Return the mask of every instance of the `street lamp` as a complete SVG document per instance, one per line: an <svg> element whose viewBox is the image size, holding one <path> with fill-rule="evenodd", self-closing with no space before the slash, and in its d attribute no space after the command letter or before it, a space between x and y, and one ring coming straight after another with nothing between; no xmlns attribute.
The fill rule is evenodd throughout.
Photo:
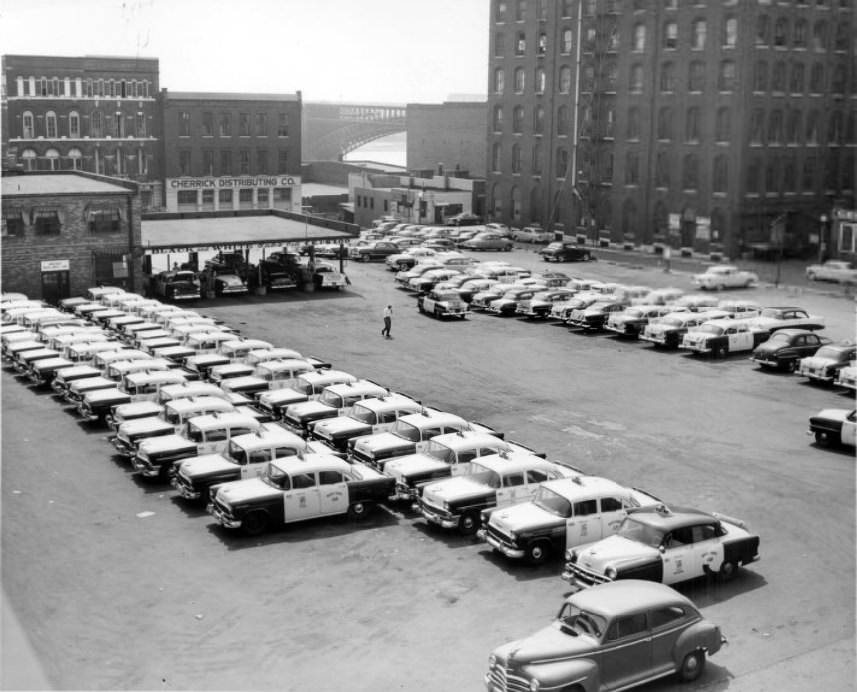
<svg viewBox="0 0 857 692"><path fill-rule="evenodd" d="M825 233L827 229L828 217L826 214L821 214L819 218L820 223L819 234L819 239L818 262L819 264L823 263L825 247Z"/></svg>

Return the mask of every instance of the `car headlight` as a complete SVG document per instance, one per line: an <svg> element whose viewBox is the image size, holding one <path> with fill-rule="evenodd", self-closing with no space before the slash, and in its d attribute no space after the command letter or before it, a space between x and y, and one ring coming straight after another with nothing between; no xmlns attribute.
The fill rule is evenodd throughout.
<svg viewBox="0 0 857 692"><path fill-rule="evenodd" d="M576 563L578 555L576 550L572 549L565 550L565 559L567 562Z"/></svg>
<svg viewBox="0 0 857 692"><path fill-rule="evenodd" d="M447 501L443 501L442 503L442 507L445 511L449 511L449 502Z"/></svg>
<svg viewBox="0 0 857 692"><path fill-rule="evenodd" d="M497 660L496 655L492 654L491 656L490 654L488 661L488 665L489 671L493 671L496 669L497 665Z"/></svg>
<svg viewBox="0 0 857 692"><path fill-rule="evenodd" d="M540 688L540 682L536 679L532 679L529 685L529 689L533 692L537 692Z"/></svg>
<svg viewBox="0 0 857 692"><path fill-rule="evenodd" d="M617 573L616 569L612 567L610 567L605 570L605 575L608 579L612 581L616 579Z"/></svg>

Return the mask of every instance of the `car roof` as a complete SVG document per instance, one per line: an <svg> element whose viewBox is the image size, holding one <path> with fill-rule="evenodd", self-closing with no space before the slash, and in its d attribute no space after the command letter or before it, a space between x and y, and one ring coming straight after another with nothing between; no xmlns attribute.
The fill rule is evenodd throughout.
<svg viewBox="0 0 857 692"><path fill-rule="evenodd" d="M520 451L504 451L496 454L492 454L479 457L475 462L499 473L505 473L533 468L553 469L555 465L530 452Z"/></svg>
<svg viewBox="0 0 857 692"><path fill-rule="evenodd" d="M419 427L432 425L445 422L459 422L464 420L461 417L451 413L428 407L424 407L420 412L413 413L402 417L402 421Z"/></svg>
<svg viewBox="0 0 857 692"><path fill-rule="evenodd" d="M257 419L245 413L237 411L228 411L221 413L215 413L194 418L190 423L199 429L209 429L224 426L239 425L243 424L258 425Z"/></svg>
<svg viewBox="0 0 857 692"><path fill-rule="evenodd" d="M329 454L315 453L273 460L271 464L286 473L290 474L312 472L330 470L336 470L348 474L351 468L351 464L339 457Z"/></svg>
<svg viewBox="0 0 857 692"><path fill-rule="evenodd" d="M416 401L407 396L395 392L381 396L362 400L359 405L370 409L393 408L404 405L420 405Z"/></svg>
<svg viewBox="0 0 857 692"><path fill-rule="evenodd" d="M327 387L327 390L340 395L351 395L355 393L379 391L378 390L388 391L386 388L370 380L357 380L352 382L340 383L333 384Z"/></svg>
<svg viewBox="0 0 857 692"><path fill-rule="evenodd" d="M222 409L224 411L230 411L234 409L234 405L225 398L208 395L202 395L198 396L176 398L168 401L164 405L180 414L188 411L208 409L214 407Z"/></svg>
<svg viewBox="0 0 857 692"><path fill-rule="evenodd" d="M719 523L718 519L711 514L700 510L677 506L668 506L661 504L660 505L650 506L629 510L629 514L633 514L635 520L661 530L668 531L709 522Z"/></svg>
<svg viewBox="0 0 857 692"><path fill-rule="evenodd" d="M652 581L624 579L599 585L577 592L566 600L583 610L602 614L609 620L630 612L637 612L643 609L662 607L678 604L696 609L690 600L667 585Z"/></svg>
<svg viewBox="0 0 857 692"><path fill-rule="evenodd" d="M610 479L594 476L579 475L571 477L556 479L544 482L545 486L569 500L576 500L582 497L588 497L608 493L612 495L622 495L626 496L630 494L630 490Z"/></svg>

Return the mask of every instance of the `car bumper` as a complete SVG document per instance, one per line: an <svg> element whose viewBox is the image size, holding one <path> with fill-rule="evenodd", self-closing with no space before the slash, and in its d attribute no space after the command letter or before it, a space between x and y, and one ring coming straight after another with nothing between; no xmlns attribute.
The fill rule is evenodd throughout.
<svg viewBox="0 0 857 692"><path fill-rule="evenodd" d="M518 559L522 559L525 555L525 550L517 549L499 540L495 537L491 535L484 529L480 529L476 534L479 539L487 542L490 546L509 558Z"/></svg>
<svg viewBox="0 0 857 692"><path fill-rule="evenodd" d="M234 518L228 515L219 507L213 503L209 503L206 509L209 514L211 514L218 523L226 528L233 529L240 529L242 525L242 521Z"/></svg>
<svg viewBox="0 0 857 692"><path fill-rule="evenodd" d="M134 457L136 450L133 444L120 438L117 436L112 436L108 439L112 445L120 455L130 458Z"/></svg>
<svg viewBox="0 0 857 692"><path fill-rule="evenodd" d="M94 422L98 420L100 416L97 412L91 410L86 408L82 405L77 405L76 409L79 415L83 419L88 422Z"/></svg>
<svg viewBox="0 0 857 692"><path fill-rule="evenodd" d="M682 342L680 349L686 350L697 353L705 354L709 354L712 352L712 348L705 344L690 343Z"/></svg>
<svg viewBox="0 0 857 692"><path fill-rule="evenodd" d="M458 517L447 513L442 513L421 503L416 503L412 508L424 517L429 522L440 526L447 529L457 528L458 524Z"/></svg>
<svg viewBox="0 0 857 692"><path fill-rule="evenodd" d="M417 502L419 495L418 490L401 482L397 482L394 488L394 492L388 497L392 501L408 501Z"/></svg>
<svg viewBox="0 0 857 692"><path fill-rule="evenodd" d="M202 493L194 490L192 487L183 482L178 475L174 475L170 480L170 483L174 489L178 492L181 497L191 500L197 500L202 497Z"/></svg>
<svg viewBox="0 0 857 692"><path fill-rule="evenodd" d="M134 455L131 462L134 469L144 476L151 478L158 477L161 472L161 466L155 466L149 461L144 461Z"/></svg>

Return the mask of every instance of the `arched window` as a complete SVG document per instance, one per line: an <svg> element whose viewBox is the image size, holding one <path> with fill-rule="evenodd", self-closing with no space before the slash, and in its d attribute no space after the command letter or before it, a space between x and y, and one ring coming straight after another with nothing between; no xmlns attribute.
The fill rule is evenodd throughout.
<svg viewBox="0 0 857 692"><path fill-rule="evenodd" d="M524 107L519 105L514 107L513 114L513 133L519 134L523 132L524 114Z"/></svg>
<svg viewBox="0 0 857 692"><path fill-rule="evenodd" d="M498 94L502 94L504 90L504 72L502 68L495 68L493 75L493 91Z"/></svg>
<svg viewBox="0 0 857 692"><path fill-rule="evenodd" d="M785 47L787 44L788 28L788 20L782 16L776 22L774 30L774 46L781 47Z"/></svg>
<svg viewBox="0 0 857 692"><path fill-rule="evenodd" d="M545 115L544 107L540 105L536 105L534 109L533 117L534 121L534 133L541 136L544 132L544 120L545 122L544 113Z"/></svg>
<svg viewBox="0 0 857 692"><path fill-rule="evenodd" d="M686 154L683 160L682 173L682 189L687 190L697 190L699 182L699 157L695 154Z"/></svg>
<svg viewBox="0 0 857 692"><path fill-rule="evenodd" d="M141 146L138 150L137 159L137 173L140 175L146 175L148 171L148 156L145 148Z"/></svg>
<svg viewBox="0 0 857 692"><path fill-rule="evenodd" d="M516 142L512 147L512 172L515 174L520 174L522 170L522 149L520 144Z"/></svg>
<svg viewBox="0 0 857 692"><path fill-rule="evenodd" d="M570 132L571 123L570 114L570 110L568 106L563 105L559 107L557 114L557 133L560 135L568 135Z"/></svg>
<svg viewBox="0 0 857 692"><path fill-rule="evenodd" d="M736 81L736 65L734 61L726 60L721 63L718 87L719 91L724 92L730 92L735 89Z"/></svg>
<svg viewBox="0 0 857 692"><path fill-rule="evenodd" d="M543 31L538 33L537 52L540 55L544 55L547 50L547 34Z"/></svg>
<svg viewBox="0 0 857 692"><path fill-rule="evenodd" d="M758 46L765 46L769 45L770 37L770 17L765 14L760 14L757 18L756 24L755 43Z"/></svg>
<svg viewBox="0 0 857 692"><path fill-rule="evenodd" d="M541 142L537 142L533 145L532 156L532 174L535 176L540 176L543 172L543 152Z"/></svg>
<svg viewBox="0 0 857 692"><path fill-rule="evenodd" d="M536 93L544 93L546 86L546 74L544 68L538 67L535 71L535 89Z"/></svg>
<svg viewBox="0 0 857 692"><path fill-rule="evenodd" d="M530 196L529 212L530 220L534 222L542 222L542 199L540 187L536 186L531 189Z"/></svg>
<svg viewBox="0 0 857 692"><path fill-rule="evenodd" d="M663 29L663 47L667 49L673 49L678 47L678 29L677 22L671 20L665 23Z"/></svg>
<svg viewBox="0 0 857 692"><path fill-rule="evenodd" d="M652 215L652 227L653 233L657 236L664 237L668 230L668 211L665 202L662 200L657 200L654 205Z"/></svg>
<svg viewBox="0 0 857 692"><path fill-rule="evenodd" d="M766 194L776 193L779 189L779 160L774 157L768 159L765 166L764 179L765 190Z"/></svg>
<svg viewBox="0 0 857 692"><path fill-rule="evenodd" d="M45 115L45 134L47 139L55 139L58 137L57 126L57 117L55 111L48 111Z"/></svg>
<svg viewBox="0 0 857 692"><path fill-rule="evenodd" d="M713 166L712 189L714 193L724 193L727 191L728 179L728 160L725 154L719 154L714 158Z"/></svg>
<svg viewBox="0 0 857 692"><path fill-rule="evenodd" d="M688 89L692 92L700 92L704 90L705 86L705 63L702 61L692 61L689 67L688 78Z"/></svg>
<svg viewBox="0 0 857 692"><path fill-rule="evenodd" d="M784 144L783 116L782 111L778 109L774 109L770 114L767 140L769 144Z"/></svg>
<svg viewBox="0 0 857 692"><path fill-rule="evenodd" d="M515 69L514 76L514 87L515 93L523 93L525 86L525 72L523 68L520 67Z"/></svg>
<svg viewBox="0 0 857 692"><path fill-rule="evenodd" d="M655 185L659 188L669 188L671 179L670 172L669 155L667 151L659 150L656 156L655 177Z"/></svg>
<svg viewBox="0 0 857 692"><path fill-rule="evenodd" d="M800 18L795 21L794 29L793 46L796 48L805 48L807 44L808 22L804 19Z"/></svg>
<svg viewBox="0 0 857 692"><path fill-rule="evenodd" d="M34 171L38 169L37 156L37 152L33 149L29 148L23 150L22 157L24 169L28 171Z"/></svg>
<svg viewBox="0 0 857 692"><path fill-rule="evenodd" d="M657 134L659 140L667 141L673 139L673 115L671 107L662 107L658 113Z"/></svg>
<svg viewBox="0 0 857 692"><path fill-rule="evenodd" d="M497 219L502 218L502 197L500 185L496 182L492 187L492 210L493 218Z"/></svg>
<svg viewBox="0 0 857 692"><path fill-rule="evenodd" d="M766 62L760 60L755 63L753 73L753 90L756 92L763 92L767 91L768 71L768 66Z"/></svg>
<svg viewBox="0 0 857 692"><path fill-rule="evenodd" d="M492 147L492 170L495 172L500 172L502 164L502 154L501 143L495 142Z"/></svg>
<svg viewBox="0 0 857 692"><path fill-rule="evenodd" d="M525 33L522 31L516 33L515 48L515 55L520 56L524 56L526 48L526 44Z"/></svg>
<svg viewBox="0 0 857 692"><path fill-rule="evenodd" d="M771 81L772 91L776 93L784 93L786 90L786 66L785 62L781 61L776 63L775 62L772 72L772 79Z"/></svg>
<svg viewBox="0 0 857 692"><path fill-rule="evenodd" d="M813 94L822 94L825 86L825 66L821 63L815 63L812 68L810 78L810 92Z"/></svg>
<svg viewBox="0 0 857 692"><path fill-rule="evenodd" d="M825 51L828 47L828 26L826 22L821 20L814 24L813 29L813 48L817 51Z"/></svg>
<svg viewBox="0 0 857 692"><path fill-rule="evenodd" d="M571 91L572 74L570 66L565 66L560 67L559 74L559 91L563 94L567 94Z"/></svg>
<svg viewBox="0 0 857 692"><path fill-rule="evenodd" d="M635 149L631 149L626 152L625 169L625 185L639 185L640 171L639 172L640 164L639 152Z"/></svg>
<svg viewBox="0 0 857 692"><path fill-rule="evenodd" d="M733 17L728 17L724 20L722 34L721 46L730 48L735 46L737 42L738 28L737 18Z"/></svg>
<svg viewBox="0 0 857 692"><path fill-rule="evenodd" d="M567 172L569 160L569 155L568 150L564 147L558 147L556 151L556 178L565 178Z"/></svg>
<svg viewBox="0 0 857 692"><path fill-rule="evenodd" d="M641 52L645 50L646 38L646 25L639 23L633 27L633 37L632 50L636 52Z"/></svg>
<svg viewBox="0 0 857 692"><path fill-rule="evenodd" d="M69 149L68 154L71 169L76 170L82 170L82 151L78 148L74 147Z"/></svg>
<svg viewBox="0 0 857 692"><path fill-rule="evenodd" d="M814 110L809 113L807 118L806 133L805 140L807 144L818 145L820 140L819 125L820 118L819 111Z"/></svg>
<svg viewBox="0 0 857 692"><path fill-rule="evenodd" d="M71 111L68 116L69 138L80 138L80 114L76 111Z"/></svg>
<svg viewBox="0 0 857 692"><path fill-rule="evenodd" d="M675 65L671 62L666 62L661 66L660 88L660 92L665 93L674 92L676 84L675 75Z"/></svg>
<svg viewBox="0 0 857 692"><path fill-rule="evenodd" d="M686 120L685 141L689 143L697 143L700 141L701 121L702 116L700 107L692 106L687 109Z"/></svg>
<svg viewBox="0 0 857 692"><path fill-rule="evenodd" d="M801 144L802 124L802 112L796 108L789 111L786 130L786 141L791 144Z"/></svg>
<svg viewBox="0 0 857 692"><path fill-rule="evenodd" d="M501 31L499 31L494 33L494 57L503 57L505 50L505 34Z"/></svg>
<svg viewBox="0 0 857 692"><path fill-rule="evenodd" d="M94 110L91 115L90 122L90 136L94 138L100 138L103 136L102 121L102 113L98 110Z"/></svg>
<svg viewBox="0 0 857 692"><path fill-rule="evenodd" d="M839 22L837 25L834 43L835 50L840 51L847 51L849 44L849 31L851 30L847 22Z"/></svg>
<svg viewBox="0 0 857 692"><path fill-rule="evenodd" d="M522 218L521 209L521 196L519 186L513 186L510 192L510 201L512 213L512 218L513 222L520 222Z"/></svg>
<svg viewBox="0 0 857 692"><path fill-rule="evenodd" d="M573 45L573 33L571 29L565 28L562 33L561 53L566 55L571 53Z"/></svg>
<svg viewBox="0 0 857 692"><path fill-rule="evenodd" d="M22 115L22 128L23 130L22 135L24 139L35 139L34 122L34 114L30 111L25 111Z"/></svg>
<svg viewBox="0 0 857 692"><path fill-rule="evenodd" d="M803 63L795 63L792 65L789 89L790 93L795 94L801 94L804 92L805 78L805 67Z"/></svg>
<svg viewBox="0 0 857 692"><path fill-rule="evenodd" d="M701 50L705 49L707 25L705 19L696 19L692 25L692 41L691 46L693 50Z"/></svg>
<svg viewBox="0 0 857 692"><path fill-rule="evenodd" d="M731 111L729 107L722 107L717 111L715 132L716 142L727 143L731 140Z"/></svg>
<svg viewBox="0 0 857 692"><path fill-rule="evenodd" d="M48 170L55 171L60 169L60 155L58 150L54 148L49 148L45 154L45 158L47 162Z"/></svg>
<svg viewBox="0 0 857 692"><path fill-rule="evenodd" d="M493 124L493 131L498 133L502 132L503 122L503 107L500 105L495 105L493 109L493 116L492 120Z"/></svg>

